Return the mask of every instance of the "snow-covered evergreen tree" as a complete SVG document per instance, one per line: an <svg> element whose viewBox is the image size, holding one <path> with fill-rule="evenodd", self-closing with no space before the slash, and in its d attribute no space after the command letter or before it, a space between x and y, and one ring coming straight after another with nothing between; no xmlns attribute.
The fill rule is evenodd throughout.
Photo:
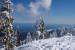
<svg viewBox="0 0 75 50"><path fill-rule="evenodd" d="M5 45L5 50L14 50L14 46L16 45L16 35L13 29L13 24L12 26L13 20L13 19L11 15L12 10L11 5L11 0L2 0L1 2L2 6L0 10L0 16L2 28L1 26L2 30L2 32L5 33L4 39Z"/></svg>
<svg viewBox="0 0 75 50"><path fill-rule="evenodd" d="M16 36L15 40L16 38L15 42L16 44L14 45L19 46L20 46L20 35L17 29L15 32L15 38Z"/></svg>
<svg viewBox="0 0 75 50"><path fill-rule="evenodd" d="M43 17L40 17L40 20L37 22L36 27L36 34L38 34L38 36L36 36L40 39L43 39L47 37L47 33L45 28L45 24L43 20Z"/></svg>
<svg viewBox="0 0 75 50"><path fill-rule="evenodd" d="M57 35L56 28L53 33L53 37L57 37Z"/></svg>
<svg viewBox="0 0 75 50"><path fill-rule="evenodd" d="M39 40L39 36L38 32L34 32L36 33L33 33L33 40Z"/></svg>
<svg viewBox="0 0 75 50"><path fill-rule="evenodd" d="M72 36L72 33L67 32L66 36Z"/></svg>
<svg viewBox="0 0 75 50"><path fill-rule="evenodd" d="M32 41L31 33L29 31L27 34L26 41L27 43Z"/></svg>

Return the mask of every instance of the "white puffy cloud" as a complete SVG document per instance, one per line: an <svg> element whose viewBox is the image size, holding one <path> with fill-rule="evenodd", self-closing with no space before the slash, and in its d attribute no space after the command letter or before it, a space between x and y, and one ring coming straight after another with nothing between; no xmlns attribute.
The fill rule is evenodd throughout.
<svg viewBox="0 0 75 50"><path fill-rule="evenodd" d="M51 5L52 1L53 0L41 0L41 4L44 8L49 9Z"/></svg>
<svg viewBox="0 0 75 50"><path fill-rule="evenodd" d="M39 11L39 3L35 3L31 2L29 6L30 8L30 14L33 16L35 16L39 14L38 9Z"/></svg>
<svg viewBox="0 0 75 50"><path fill-rule="evenodd" d="M51 4L51 0L38 0L38 2L30 2L28 6L30 8L28 9L21 3L17 4L16 9L19 13L23 14L27 13L32 16L37 16L41 14L39 9L41 8L42 9L43 8L47 10L50 8ZM43 12L42 11L42 13L43 13Z"/></svg>
<svg viewBox="0 0 75 50"><path fill-rule="evenodd" d="M32 0L31 2L26 6L23 3L19 3L16 5L16 10L19 14L27 18L28 17L28 18L31 18L28 20L29 21L29 20L33 20L33 21L37 19L37 17L36 16L40 17L39 16L43 16L42 14L44 14L46 9L46 12L50 9L52 0L38 0L37 2L33 2ZM43 9L44 9L44 10ZM43 11L42 10L43 10ZM27 21L27 20L26 21Z"/></svg>
<svg viewBox="0 0 75 50"><path fill-rule="evenodd" d="M32 14L33 15L40 15L41 14L39 9L41 8L42 9L43 8L47 10L49 10L50 9L52 0L40 0L37 2L31 2L29 6L30 7L30 11ZM43 12L42 11L42 13L43 13Z"/></svg>
<svg viewBox="0 0 75 50"><path fill-rule="evenodd" d="M26 10L26 9L23 4L20 3L16 5L16 9L19 14L24 15Z"/></svg>

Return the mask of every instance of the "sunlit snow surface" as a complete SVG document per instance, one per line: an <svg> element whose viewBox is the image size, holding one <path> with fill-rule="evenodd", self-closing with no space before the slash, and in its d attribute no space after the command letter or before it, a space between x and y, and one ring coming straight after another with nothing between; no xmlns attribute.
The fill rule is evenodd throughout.
<svg viewBox="0 0 75 50"><path fill-rule="evenodd" d="M23 46L15 47L15 50L75 50L75 37L73 36L63 36L65 37L57 38L53 38L45 39L34 41L30 43L22 45ZM2 50L2 49L1 48L1 50Z"/></svg>

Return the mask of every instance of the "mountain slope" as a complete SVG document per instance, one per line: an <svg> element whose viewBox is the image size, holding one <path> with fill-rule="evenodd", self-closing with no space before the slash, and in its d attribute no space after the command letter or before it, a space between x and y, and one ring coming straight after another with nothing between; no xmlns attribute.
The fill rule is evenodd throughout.
<svg viewBox="0 0 75 50"><path fill-rule="evenodd" d="M73 36L63 36L65 37L58 38L54 38L44 39L36 41L31 42L25 45L25 44L21 46L16 48L16 50L75 50L75 37Z"/></svg>
<svg viewBox="0 0 75 50"><path fill-rule="evenodd" d="M43 39L35 41L30 42L30 43L19 46L20 47L15 47L15 50L75 50L75 37L73 36L66 36L59 38L55 38Z"/></svg>

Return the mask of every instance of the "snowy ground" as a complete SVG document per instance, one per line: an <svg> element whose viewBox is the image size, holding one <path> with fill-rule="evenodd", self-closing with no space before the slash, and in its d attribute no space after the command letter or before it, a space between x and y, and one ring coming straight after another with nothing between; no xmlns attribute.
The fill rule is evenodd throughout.
<svg viewBox="0 0 75 50"><path fill-rule="evenodd" d="M21 46L15 48L15 50L75 50L75 37L73 36L63 36L65 37L58 38L54 38L44 39L36 41L30 42L32 43L25 44ZM2 49L0 49L0 50L4 50Z"/></svg>

